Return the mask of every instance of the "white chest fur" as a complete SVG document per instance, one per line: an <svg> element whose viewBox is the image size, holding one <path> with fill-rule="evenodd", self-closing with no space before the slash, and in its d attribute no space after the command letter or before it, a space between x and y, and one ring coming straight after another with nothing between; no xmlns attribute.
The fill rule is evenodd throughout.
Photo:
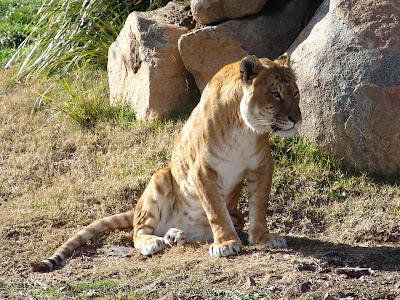
<svg viewBox="0 0 400 300"><path fill-rule="evenodd" d="M226 197L239 182L242 182L246 175L247 170L256 168L259 162L259 158L256 154L256 149L257 135L250 130L233 128L230 133L230 137L226 143L221 142L219 146L218 156L213 156L209 157L209 164L218 173L218 181L219 191L222 197Z"/></svg>

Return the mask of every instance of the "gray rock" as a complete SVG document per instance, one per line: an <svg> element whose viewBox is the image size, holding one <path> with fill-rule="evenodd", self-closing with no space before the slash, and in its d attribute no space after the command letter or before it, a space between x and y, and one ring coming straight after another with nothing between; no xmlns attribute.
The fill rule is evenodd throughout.
<svg viewBox="0 0 400 300"><path fill-rule="evenodd" d="M249 15L258 13L263 7L267 0L191 0L191 7L193 14L194 18L199 22L203 24L210 24L224 20L228 19L234 19L243 17Z"/></svg>
<svg viewBox="0 0 400 300"><path fill-rule="evenodd" d="M303 282L305 283L301 283L299 289L300 287L300 291L303 293L308 293L311 289L310 283L308 282Z"/></svg>
<svg viewBox="0 0 400 300"><path fill-rule="evenodd" d="M347 276L347 278L359 278L362 276L369 276L374 274L374 271L370 268L360 268L356 267L354 268L348 267L344 267L342 268L338 268L336 269L336 273L341 274L343 274Z"/></svg>
<svg viewBox="0 0 400 300"><path fill-rule="evenodd" d="M192 78L183 65L177 46L177 42L180 36L188 31L187 27L179 26L179 21L184 15L189 13L187 8L181 2L170 2L166 7L150 12L134 12L130 14L116 41L111 46L109 50L108 69L108 74L110 90L110 100L112 104L125 104L133 108L138 119L145 120L151 120L169 116L171 112L185 106L192 101L192 88L190 84Z"/></svg>
<svg viewBox="0 0 400 300"><path fill-rule="evenodd" d="M256 286L256 282L255 282L254 278L253 278L249 276L247 278L247 282L248 286L252 287Z"/></svg>
<svg viewBox="0 0 400 300"><path fill-rule="evenodd" d="M315 4L315 1L309 0L292 0L285 5L281 10L273 13L266 13L256 18L227 21L216 26L212 26L200 29L194 31L183 35L179 40L179 50L185 66L188 71L194 76L198 88L202 91L210 79L225 65L236 61L248 54L274 59L286 51L286 50L305 26L305 22Z"/></svg>
<svg viewBox="0 0 400 300"><path fill-rule="evenodd" d="M133 248L124 247L120 246L107 246L97 250L97 251L108 255L108 256L123 257L128 257L134 255L135 252L134 252Z"/></svg>
<svg viewBox="0 0 400 300"><path fill-rule="evenodd" d="M300 132L319 147L347 163L362 170L389 176L400 172L400 26L400 6L398 0L325 0L310 23L290 48L292 63L300 90L303 121Z"/></svg>
<svg viewBox="0 0 400 300"><path fill-rule="evenodd" d="M336 300L336 298L334 296L330 295L328 294L330 293L326 293L324 296L323 300Z"/></svg>

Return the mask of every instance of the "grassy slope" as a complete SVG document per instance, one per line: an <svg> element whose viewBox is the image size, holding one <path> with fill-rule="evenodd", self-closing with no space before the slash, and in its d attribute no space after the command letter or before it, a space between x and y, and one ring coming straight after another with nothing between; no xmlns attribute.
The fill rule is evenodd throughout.
<svg viewBox="0 0 400 300"><path fill-rule="evenodd" d="M67 266L50 274L31 274L30 263L44 258L78 228L102 216L131 209L154 171L167 163L172 143L184 120L144 124L134 121L126 111L105 110L100 113L94 127L83 129L60 111L60 105L69 100L69 96L52 83L33 81L6 91L0 87L0 250L3 258L0 262L0 298L18 298L24 295L44 299L104 297L126 299L142 299L198 296L202 298L289 298L304 297L299 286L305 283L313 288L306 295L321 298L328 291L332 294L353 293L368 299L370 295L385 295L389 298L397 296L396 285L400 285L400 251L395 246L399 243L400 189L394 184L382 183L363 175L342 172L330 159L309 146L300 139L288 140L272 139L273 151L276 162L269 222L272 231L289 235L289 249L284 251L266 251L258 247L245 247L241 256L231 259L212 259L208 256L207 245L191 245L183 249L174 248L152 258L143 258L136 251L131 258L110 257L95 250L113 245L131 247L130 233L120 232L97 238L76 252ZM82 85L107 107L106 73L81 74L81 78L91 78ZM353 279L346 280L335 273L336 268L342 266L365 266L374 268L376 275L365 280ZM47 92L53 103L46 102L39 95ZM2 71L0 83L9 75L8 71ZM246 191L241 206L246 209Z"/></svg>

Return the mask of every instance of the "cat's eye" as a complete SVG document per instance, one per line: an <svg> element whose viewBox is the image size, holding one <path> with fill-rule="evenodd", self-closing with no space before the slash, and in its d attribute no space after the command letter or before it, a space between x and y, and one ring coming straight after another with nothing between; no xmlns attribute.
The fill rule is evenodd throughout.
<svg viewBox="0 0 400 300"><path fill-rule="evenodd" d="M274 98L278 101L282 101L282 98L279 92L273 92L272 94Z"/></svg>

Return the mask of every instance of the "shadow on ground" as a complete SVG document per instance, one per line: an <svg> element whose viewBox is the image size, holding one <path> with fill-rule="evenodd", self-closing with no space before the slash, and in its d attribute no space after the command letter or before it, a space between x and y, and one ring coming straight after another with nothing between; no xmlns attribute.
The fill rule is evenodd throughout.
<svg viewBox="0 0 400 300"><path fill-rule="evenodd" d="M354 267L371 268L372 270L391 271L400 271L400 247L380 246L371 246L367 247L359 246L354 246L346 244L339 244L302 237L287 237L290 253L313 257L317 259L321 262L321 266L314 266L323 269L346 267Z"/></svg>

